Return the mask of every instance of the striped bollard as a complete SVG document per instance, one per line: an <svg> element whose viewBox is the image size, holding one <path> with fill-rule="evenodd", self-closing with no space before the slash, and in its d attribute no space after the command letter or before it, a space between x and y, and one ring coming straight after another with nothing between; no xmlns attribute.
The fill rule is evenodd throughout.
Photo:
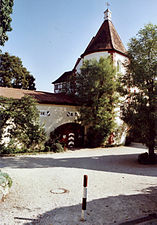
<svg viewBox="0 0 157 225"><path fill-rule="evenodd" d="M84 175L83 188L83 193L82 204L82 208L81 221L85 221L85 213L87 201L87 184L88 176L86 175Z"/></svg>

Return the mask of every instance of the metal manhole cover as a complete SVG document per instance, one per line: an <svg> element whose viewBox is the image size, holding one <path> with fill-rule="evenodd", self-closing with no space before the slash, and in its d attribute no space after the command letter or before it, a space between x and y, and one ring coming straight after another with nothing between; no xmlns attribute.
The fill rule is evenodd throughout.
<svg viewBox="0 0 157 225"><path fill-rule="evenodd" d="M49 191L53 194L60 194L69 193L69 190L67 190L63 188L59 188L57 189L51 190Z"/></svg>

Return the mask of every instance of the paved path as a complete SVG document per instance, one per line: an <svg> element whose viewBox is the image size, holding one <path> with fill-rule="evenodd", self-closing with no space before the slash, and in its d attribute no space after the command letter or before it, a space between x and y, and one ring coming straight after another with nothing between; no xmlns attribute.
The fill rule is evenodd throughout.
<svg viewBox="0 0 157 225"><path fill-rule="evenodd" d="M141 225L152 224L157 224L157 221L151 224L148 215L153 213L157 213L157 166L153 165L149 166L145 165L138 165L137 160L138 154L147 151L144 149L125 147L116 147L118 148L94 149L86 149L55 154L46 154L27 156L4 158L0 158L0 166L4 172L8 172L13 179L13 185L10 193L6 200L0 203L0 225L30 224L49 225L94 225L135 224L139 218L143 218ZM84 223L80 221L82 194L82 180L84 174L87 174L89 179L88 186L88 201L86 219ZM54 194L63 190L67 190L62 194Z"/></svg>

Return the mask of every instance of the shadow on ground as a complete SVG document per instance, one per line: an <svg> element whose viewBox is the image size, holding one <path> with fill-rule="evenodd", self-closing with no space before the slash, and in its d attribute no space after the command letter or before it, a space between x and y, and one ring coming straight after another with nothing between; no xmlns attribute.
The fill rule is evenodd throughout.
<svg viewBox="0 0 157 225"><path fill-rule="evenodd" d="M53 158L53 155L49 156L35 156L27 157L29 156L23 157L18 157L0 158L0 166L1 168L5 168L5 167L14 169L21 168L25 168L29 169L36 168L53 168L57 167L72 168L76 168L92 170L108 172L124 173L131 174L149 176L157 176L157 165L142 165L137 162L137 160L138 154L127 154L125 155L111 155L97 156L83 157L79 157L71 158Z"/></svg>
<svg viewBox="0 0 157 225"><path fill-rule="evenodd" d="M87 206L86 215L86 222L80 222L81 212L81 204L79 205L71 206L67 207L57 208L51 211L46 212L41 215L39 215L37 219L25 218L20 218L16 217L14 222L24 222L25 225L48 225L52 224L57 225L61 224L62 225L115 225L113 224L120 225L127 225L129 224L134 225L138 224L142 225L149 224L157 224L157 187L151 187L146 190L143 190L143 194L133 195L128 195L130 196L122 195L109 197L95 200L88 202ZM155 219L155 223L149 223L153 220L151 219ZM153 212L154 216L150 216Z"/></svg>

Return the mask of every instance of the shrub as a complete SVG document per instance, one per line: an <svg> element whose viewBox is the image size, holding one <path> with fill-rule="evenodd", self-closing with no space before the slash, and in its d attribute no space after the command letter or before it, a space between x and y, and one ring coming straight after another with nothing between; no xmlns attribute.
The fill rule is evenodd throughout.
<svg viewBox="0 0 157 225"><path fill-rule="evenodd" d="M26 149L14 147L12 147L6 146L8 147L4 146L0 146L0 154L3 154L1 155L6 154L10 154L25 153L29 151Z"/></svg>
<svg viewBox="0 0 157 225"><path fill-rule="evenodd" d="M153 157L150 157L148 153L147 152L140 154L138 157L138 162L142 164L156 164L157 162L157 155L155 154L154 153Z"/></svg>
<svg viewBox="0 0 157 225"><path fill-rule="evenodd" d="M64 150L64 148L61 143L56 143L55 145L56 147L55 152L63 152Z"/></svg>
<svg viewBox="0 0 157 225"><path fill-rule="evenodd" d="M0 97L0 109L1 107L0 114L0 143L2 143L4 148L1 152L2 153L4 151L10 153L20 152L24 149L31 152L35 150L40 152L43 148L46 140L46 135L44 127L40 125L39 112L36 106L36 102L32 97L28 96L25 96L20 99L19 100ZM9 144L7 141L5 143L5 137L9 140Z"/></svg>
<svg viewBox="0 0 157 225"><path fill-rule="evenodd" d="M9 189L12 185L12 180L8 174L6 173L4 173L0 171L0 185L1 185L5 183L6 183L6 179L9 187Z"/></svg>
<svg viewBox="0 0 157 225"><path fill-rule="evenodd" d="M64 144L60 142L60 135L55 134L55 133L53 130L50 134L49 140L45 143L45 151L48 152L46 151L51 151L56 153L59 152L63 152L64 150Z"/></svg>
<svg viewBox="0 0 157 225"><path fill-rule="evenodd" d="M89 147L96 148L94 147L106 146L106 144L108 140L109 136L108 130L101 128L96 128L98 129L91 127L89 127L87 131L87 139L86 146Z"/></svg>

